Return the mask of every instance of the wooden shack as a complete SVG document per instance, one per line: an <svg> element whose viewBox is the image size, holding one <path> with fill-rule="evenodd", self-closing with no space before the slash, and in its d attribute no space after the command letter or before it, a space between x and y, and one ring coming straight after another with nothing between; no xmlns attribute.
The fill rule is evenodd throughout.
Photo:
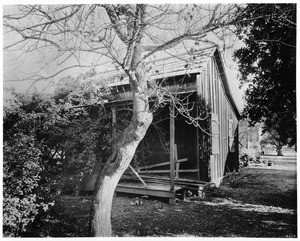
<svg viewBox="0 0 300 241"><path fill-rule="evenodd" d="M203 195L203 190L212 186L219 186L225 174L238 169L239 162L238 145L238 125L239 113L229 88L229 82L226 76L222 59L219 50L215 48L206 48L185 53L170 57L157 58L151 68L151 79L158 83L160 87L177 98L179 104L167 103L155 109L153 124L149 129L144 139L141 143L129 168L124 174L115 192L121 192L164 197L169 198L173 203L177 191L190 189L199 191L199 195ZM106 106L112 111L113 121L113 133L115 133L116 117L120 112L124 110L124 106L130 106L131 94L128 81L122 79L111 85L113 92ZM94 175L85 186L85 190L92 190L96 179ZM155 91L149 87L152 106L157 103Z"/></svg>

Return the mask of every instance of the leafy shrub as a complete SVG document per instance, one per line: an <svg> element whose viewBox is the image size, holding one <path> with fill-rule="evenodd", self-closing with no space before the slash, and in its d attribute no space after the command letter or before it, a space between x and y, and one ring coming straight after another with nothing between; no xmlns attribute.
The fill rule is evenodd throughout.
<svg viewBox="0 0 300 241"><path fill-rule="evenodd" d="M41 185L44 181L42 175L45 169L45 165L41 158L41 146L36 142L32 136L21 134L16 134L11 138L10 142L5 141L3 147L4 160L3 167L3 223L5 236L17 236L21 233L27 231L28 225L33 222L36 216L43 211L47 211L49 205L53 205L55 203L47 201L47 194L49 194L49 189L43 185Z"/></svg>
<svg viewBox="0 0 300 241"><path fill-rule="evenodd" d="M49 98L45 98L38 94L29 95L15 94L15 98L9 108L4 108L3 130L4 174L3 178L4 184L3 215L4 232L6 236L24 236L24 232L32 233L38 222L43 219L45 213L57 195L66 194L79 194L82 180L85 174L95 171L95 163L99 163L97 171L101 167L101 163L105 161L110 152L111 130L110 115L106 114L103 108L98 106L91 106L87 108L69 108L73 106L66 96L64 102ZM76 96L79 101L81 96Z"/></svg>

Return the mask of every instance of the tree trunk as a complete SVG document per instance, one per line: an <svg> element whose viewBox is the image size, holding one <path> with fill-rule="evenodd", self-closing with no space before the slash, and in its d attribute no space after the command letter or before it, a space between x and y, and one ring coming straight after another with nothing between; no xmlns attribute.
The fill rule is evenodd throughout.
<svg viewBox="0 0 300 241"><path fill-rule="evenodd" d="M130 124L124 131L121 137L117 142L112 154L101 171L96 182L94 195L92 204L92 208L90 232L91 236L102 237L106 237L111 236L112 229L111 228L111 209L114 191L122 175L129 165L135 153L137 146L144 137L152 121L153 117L149 110L149 104L148 97L146 93L147 83L145 79L138 74L134 74L137 79L132 86L133 98L133 115Z"/></svg>
<svg viewBox="0 0 300 241"><path fill-rule="evenodd" d="M277 152L277 156L283 156L282 149L282 145L280 144L276 146Z"/></svg>
<svg viewBox="0 0 300 241"><path fill-rule="evenodd" d="M147 80L141 63L140 63L142 51L141 41L145 27L145 15L146 5L136 5L135 15L129 14L133 11L127 11L127 36L121 32L118 26L119 21L110 7L107 11L119 37L127 46L127 52L122 67L129 78L129 81L132 92L133 104L133 114L129 125L125 129L113 149L112 154L101 171L97 179L95 187L92 205L91 226L91 236L104 237L111 236L112 231L111 224L111 210L114 191L122 175L129 165L134 155L138 145L144 137L152 121L153 116L149 109L149 104L147 88ZM131 41L127 42L129 36Z"/></svg>

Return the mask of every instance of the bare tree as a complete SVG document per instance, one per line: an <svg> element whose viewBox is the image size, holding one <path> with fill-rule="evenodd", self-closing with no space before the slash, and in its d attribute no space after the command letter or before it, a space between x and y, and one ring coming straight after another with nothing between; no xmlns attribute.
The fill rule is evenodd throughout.
<svg viewBox="0 0 300 241"><path fill-rule="evenodd" d="M111 210L113 194L120 178L129 165L140 142L143 138L153 118L148 101L149 94L147 85L150 81L151 69L147 67L158 54L175 56L178 51L189 51L192 47L210 44L211 45L223 44L226 36L231 34L236 16L243 10L239 5L148 5L138 4L136 5L65 5L27 5L8 7L4 14L4 21L5 33L8 37L12 32L17 33L15 41L4 46L6 51L14 51L20 54L29 54L38 52L43 58L43 64L38 72L30 77L34 79L50 79L68 69L80 67L95 67L113 63L116 68L128 78L132 93L133 105L133 114L129 124L117 141L112 153L98 176L93 201L92 224L92 236L111 236ZM184 115L189 115L185 108L178 106Z"/></svg>

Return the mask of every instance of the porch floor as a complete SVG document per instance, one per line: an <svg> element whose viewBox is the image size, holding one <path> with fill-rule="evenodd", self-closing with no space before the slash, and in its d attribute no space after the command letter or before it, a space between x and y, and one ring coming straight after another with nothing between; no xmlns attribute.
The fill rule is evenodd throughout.
<svg viewBox="0 0 300 241"><path fill-rule="evenodd" d="M182 189L185 197L186 190L190 189L198 192L198 196L205 194L205 190L207 190L213 187L213 184L201 181L193 180L189 179L175 178L174 190L170 190L170 178L164 176L146 175L141 175L144 181L148 185L144 185L135 175L128 175L124 174L116 188L115 193L126 193L140 195L144 195L158 197L169 198L170 203L175 203L175 197L176 193ZM93 191L97 175L90 175L88 181L85 185L83 189L85 191Z"/></svg>
<svg viewBox="0 0 300 241"><path fill-rule="evenodd" d="M141 183L135 182L127 182L129 181L123 182L121 181L118 185L115 191L117 192L124 193L136 194L143 195L159 197L171 198L175 198L175 192L180 190L181 188L180 186L176 186L174 187L174 191L170 190L170 185L159 183L150 183L146 186Z"/></svg>

